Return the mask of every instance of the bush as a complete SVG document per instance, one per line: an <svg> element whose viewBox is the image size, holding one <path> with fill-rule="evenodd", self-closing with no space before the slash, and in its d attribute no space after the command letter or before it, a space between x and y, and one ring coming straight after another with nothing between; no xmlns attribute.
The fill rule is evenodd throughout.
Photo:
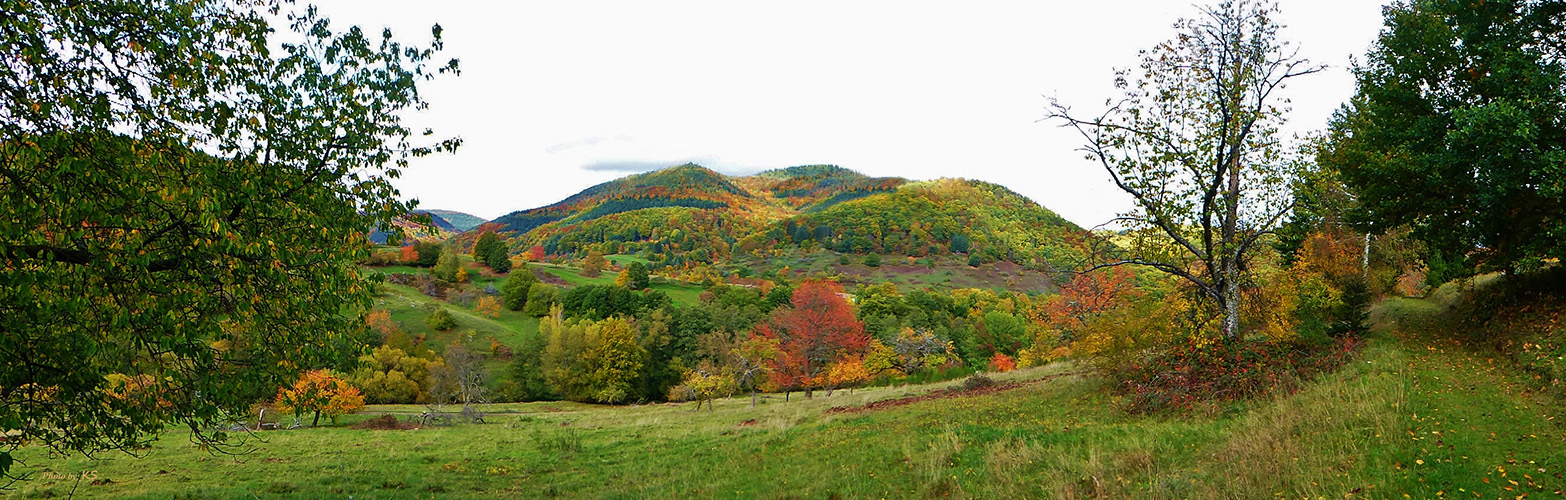
<svg viewBox="0 0 1566 500"><path fill-rule="evenodd" d="M559 294L558 290L555 286L544 283L534 283L530 288L528 293L524 310L524 314L536 317L541 317L547 315L551 306L559 302Z"/></svg>
<svg viewBox="0 0 1566 500"><path fill-rule="evenodd" d="M1137 414L1170 410L1190 410L1204 403L1242 400L1267 394L1275 390L1292 390L1302 383L1343 365L1364 342L1355 338L1322 344L1284 342L1240 341L1201 343L1190 342L1174 346L1144 359L1110 367L1111 375L1118 380L1127 410Z"/></svg>
<svg viewBox="0 0 1566 500"><path fill-rule="evenodd" d="M503 304L507 309L515 311L523 310L532 286L539 282L528 266L524 265L514 272L510 273L501 290Z"/></svg>
<svg viewBox="0 0 1566 500"><path fill-rule="evenodd" d="M998 384L992 379L982 374L974 374L963 381L962 386L963 390L974 390L991 387L992 387Z"/></svg>
<svg viewBox="0 0 1566 500"><path fill-rule="evenodd" d="M414 242L413 249L417 257L407 264L411 266L428 268L434 266L437 262L440 256L442 249L442 244L431 242Z"/></svg>
<svg viewBox="0 0 1566 500"><path fill-rule="evenodd" d="M1016 369L1016 364L1013 358L1003 353L999 352L995 353L990 362L989 367L993 370L999 372L1007 372Z"/></svg>
<svg viewBox="0 0 1566 500"><path fill-rule="evenodd" d="M447 330L456 326L455 318L444 308L436 307L426 318L426 325L430 328L439 331Z"/></svg>
<svg viewBox="0 0 1566 500"><path fill-rule="evenodd" d="M967 262L970 267L979 267L983 262L981 257L977 254L970 254L968 258Z"/></svg>
<svg viewBox="0 0 1566 500"><path fill-rule="evenodd" d="M881 265L881 257L877 254L872 254L865 255L864 263L867 267L876 268Z"/></svg>

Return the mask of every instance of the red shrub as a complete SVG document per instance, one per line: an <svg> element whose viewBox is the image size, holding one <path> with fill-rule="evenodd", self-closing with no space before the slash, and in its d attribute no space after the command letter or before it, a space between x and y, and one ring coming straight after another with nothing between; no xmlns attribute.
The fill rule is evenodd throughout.
<svg viewBox="0 0 1566 500"><path fill-rule="evenodd" d="M1016 367L1015 361L1012 357L1005 354L997 352L992 358L989 365L992 370L1000 372L1007 372L1015 369Z"/></svg>

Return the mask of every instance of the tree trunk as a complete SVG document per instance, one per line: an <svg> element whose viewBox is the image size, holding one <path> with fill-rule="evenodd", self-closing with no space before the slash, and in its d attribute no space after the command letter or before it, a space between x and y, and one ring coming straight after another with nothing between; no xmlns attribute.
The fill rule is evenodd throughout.
<svg viewBox="0 0 1566 500"><path fill-rule="evenodd" d="M1362 279L1368 279L1368 253L1370 248L1371 236L1367 231L1364 238L1364 241L1362 257Z"/></svg>
<svg viewBox="0 0 1566 500"><path fill-rule="evenodd" d="M1239 335L1239 314L1240 294L1237 276L1238 272L1234 270L1225 273L1235 275L1227 280L1221 293L1224 297L1222 304L1222 320L1221 331L1223 340L1230 341L1237 339Z"/></svg>
<svg viewBox="0 0 1566 500"><path fill-rule="evenodd" d="M757 392L753 390L752 393L750 408L754 409L757 403Z"/></svg>
<svg viewBox="0 0 1566 500"><path fill-rule="evenodd" d="M1223 300L1222 336L1225 341L1238 339L1239 308L1240 248L1237 239L1237 227L1239 219L1239 208L1241 200L1240 177L1241 164L1238 155L1231 152L1229 161L1227 193L1224 194L1227 201L1226 213L1222 222L1222 234L1220 242L1221 255L1220 266Z"/></svg>
<svg viewBox="0 0 1566 500"><path fill-rule="evenodd" d="M791 392L786 390L785 395L785 402L788 402Z"/></svg>
<svg viewBox="0 0 1566 500"><path fill-rule="evenodd" d="M313 417L312 427L318 427L320 413L318 410L314 412L314 419Z"/></svg>
<svg viewBox="0 0 1566 500"><path fill-rule="evenodd" d="M808 385L804 389L805 396L808 400L813 398L813 387Z"/></svg>
<svg viewBox="0 0 1566 500"><path fill-rule="evenodd" d="M709 410L709 413L712 413L714 410L713 404L713 400L714 399L710 398L707 401L707 406Z"/></svg>

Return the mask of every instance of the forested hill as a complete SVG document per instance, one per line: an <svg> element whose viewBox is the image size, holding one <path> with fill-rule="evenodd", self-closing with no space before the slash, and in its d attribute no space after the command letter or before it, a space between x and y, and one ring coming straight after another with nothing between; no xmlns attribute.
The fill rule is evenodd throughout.
<svg viewBox="0 0 1566 500"><path fill-rule="evenodd" d="M435 209L421 209L414 212L430 214L432 218L437 219L436 224L439 225L443 222L450 226L448 229L456 231L468 231L487 221L483 218L459 211Z"/></svg>
<svg viewBox="0 0 1566 500"><path fill-rule="evenodd" d="M581 256L594 249L607 254L643 254L656 266L688 267L710 264L737 256L763 256L795 248L828 249L844 253L910 256L957 256L977 262L1010 261L1032 269L1053 269L1080 256L1085 231L1035 202L1004 187L984 182L954 179L915 182L900 178L876 178L833 165L814 165L772 170L749 176L729 177L698 165L688 164L625 177L591 187L552 205L508 214L462 234L457 241L468 246L484 231L495 231L505 236L514 252L537 247L547 255Z"/></svg>

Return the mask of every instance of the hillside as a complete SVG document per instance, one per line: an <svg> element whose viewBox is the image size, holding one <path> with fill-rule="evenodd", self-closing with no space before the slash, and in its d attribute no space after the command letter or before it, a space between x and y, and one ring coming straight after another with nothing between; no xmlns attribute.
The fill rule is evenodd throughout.
<svg viewBox="0 0 1566 500"><path fill-rule="evenodd" d="M459 245L470 245L481 231L496 231L508 237L514 252L538 246L547 254L576 259L593 249L608 254L638 254L648 259L653 269L682 270L708 268L742 258L767 259L784 254L825 250L836 254L880 255L893 260L909 258L959 265L1007 262L1038 272L1070 267L1079 259L1086 232L1035 202L999 185L960 179L913 182L899 178L877 178L832 165L797 166L740 177L726 176L697 165L688 164L630 176L600 184L547 206L507 214L459 236ZM767 265L756 265L751 271L773 270Z"/></svg>
<svg viewBox="0 0 1566 500"><path fill-rule="evenodd" d="M415 211L407 217L399 217L392 223L403 230L406 237L421 241L440 241L461 233L461 229L436 213L425 211ZM368 238L371 243L378 244L387 244L388 234L383 229L378 228L371 231ZM427 226L414 220L414 217L422 216L429 216L431 226Z"/></svg>
<svg viewBox="0 0 1566 500"><path fill-rule="evenodd" d="M459 211L436 209L422 209L414 211L417 213L425 213L430 214L441 220L454 231L460 232L470 230L487 221L479 217Z"/></svg>

